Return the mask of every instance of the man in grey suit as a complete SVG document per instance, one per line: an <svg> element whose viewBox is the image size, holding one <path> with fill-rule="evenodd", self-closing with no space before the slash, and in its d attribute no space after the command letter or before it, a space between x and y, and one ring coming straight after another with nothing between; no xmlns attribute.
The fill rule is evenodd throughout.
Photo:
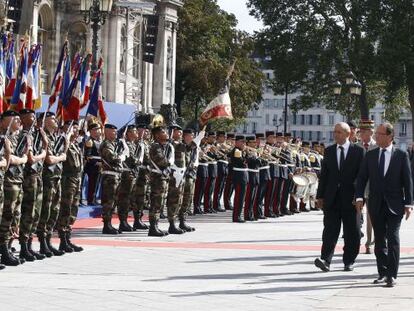
<svg viewBox="0 0 414 311"><path fill-rule="evenodd" d="M374 121L370 120L361 120L359 126L360 140L358 144L365 149L366 153L367 152L376 148L377 148L376 142L373 138L374 132ZM366 241L365 246L366 250L365 254L371 254L372 250L371 248L374 244L373 230L372 225L371 219L369 215L368 209L367 207L366 213ZM365 191L364 196L366 207L369 203L368 201L369 193L369 185L367 185Z"/></svg>
<svg viewBox="0 0 414 311"><path fill-rule="evenodd" d="M380 124L375 132L377 144L379 148L369 151L364 158L357 180L356 197L356 206L357 210L362 210L364 204L363 200L366 185L369 179L369 203L368 207L372 222L376 241L375 244L375 254L377 263L378 277L374 282L374 284L386 283L386 287L394 287L398 272L400 253L400 244L399 231L404 213L407 220L412 212L413 192L413 185L411 167L407 152L398 149L393 146L394 132L393 126L389 123Z"/></svg>

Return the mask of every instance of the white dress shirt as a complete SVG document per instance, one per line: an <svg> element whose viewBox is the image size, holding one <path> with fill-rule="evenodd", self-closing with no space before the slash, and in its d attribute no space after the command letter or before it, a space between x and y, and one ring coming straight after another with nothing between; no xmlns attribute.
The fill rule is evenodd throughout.
<svg viewBox="0 0 414 311"><path fill-rule="evenodd" d="M337 144L337 158L338 168L341 169L340 167L340 163L341 151L340 147L341 145L344 149L344 160L346 159L348 152L350 144L350 141L347 139L345 143L342 145Z"/></svg>
<svg viewBox="0 0 414 311"><path fill-rule="evenodd" d="M389 167L390 161L391 158L393 145L392 144L386 148L385 149L385 157L384 172L384 176L385 176ZM380 148L379 153L378 163L379 163L381 156L383 148Z"/></svg>

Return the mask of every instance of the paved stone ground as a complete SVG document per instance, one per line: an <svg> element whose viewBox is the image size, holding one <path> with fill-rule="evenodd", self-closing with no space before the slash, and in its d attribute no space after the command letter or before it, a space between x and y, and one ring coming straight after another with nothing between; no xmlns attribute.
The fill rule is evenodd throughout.
<svg viewBox="0 0 414 311"><path fill-rule="evenodd" d="M288 217L243 224L230 224L230 214L206 215L192 218L191 224L196 225L197 231L180 236L169 236L164 239L147 237L144 232L125 234L115 237L100 236L99 221L90 221L75 232L76 241L87 248L84 252L8 268L0 272L0 310L145 310L171 310L177 308L184 310L367 310L414 310L414 231L412 219L404 223L402 229L402 253L400 274L397 287L391 289L371 284L376 275L374 255L360 254L354 272L343 272L340 247L329 273L320 272L313 265L313 261L319 254L322 225L322 212L311 212ZM162 222L161 227L166 228L167 224Z"/></svg>

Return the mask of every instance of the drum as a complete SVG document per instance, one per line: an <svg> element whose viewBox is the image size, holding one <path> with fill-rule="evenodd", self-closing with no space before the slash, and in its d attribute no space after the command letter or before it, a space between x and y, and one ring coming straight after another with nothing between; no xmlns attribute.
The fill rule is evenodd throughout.
<svg viewBox="0 0 414 311"><path fill-rule="evenodd" d="M305 176L302 174L296 174L298 175L294 175L292 179L293 179L294 186L293 191L292 193L295 198L301 199L305 197L306 195L309 183L309 179Z"/></svg>
<svg viewBox="0 0 414 311"><path fill-rule="evenodd" d="M309 172L302 174L307 177L309 181L308 192L308 194L307 195L312 198L316 198L317 191L318 185L318 178L316 174L317 173Z"/></svg>

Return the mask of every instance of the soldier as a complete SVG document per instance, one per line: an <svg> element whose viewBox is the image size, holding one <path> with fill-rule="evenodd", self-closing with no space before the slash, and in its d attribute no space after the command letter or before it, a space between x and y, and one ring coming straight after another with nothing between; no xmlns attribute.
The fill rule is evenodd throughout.
<svg viewBox="0 0 414 311"><path fill-rule="evenodd" d="M70 144L66 154L67 158L63 164L62 179L61 183L62 187L62 195L60 212L56 227L59 233L60 243L59 250L69 253L76 252L80 252L84 249L71 242L71 238L72 226L76 220L80 201L80 193L81 179L83 168L83 158L84 156L82 150L78 144L77 141L79 131L78 122L76 121L66 121L62 131L71 133L70 140Z"/></svg>
<svg viewBox="0 0 414 311"><path fill-rule="evenodd" d="M37 234L40 244L40 253L46 255L46 257L57 256L62 256L64 252L52 246L51 241L54 227L58 218L61 195L61 178L63 163L66 159L66 154L69 147L68 139L70 139L70 133L66 138L62 135L57 135L58 125L53 112L46 112L46 116L40 114L40 118L44 118L44 126L48 141L47 144L48 147L42 173L43 187L43 194L41 214L37 230Z"/></svg>
<svg viewBox="0 0 414 311"><path fill-rule="evenodd" d="M259 177L259 182L256 199L254 207L254 217L257 219L266 219L264 212L264 201L267 191L268 183L271 179L269 168L270 168L269 163L263 156L260 158ZM261 148L262 143L261 140L265 138L265 135L262 133L256 133L256 144L257 148Z"/></svg>
<svg viewBox="0 0 414 311"><path fill-rule="evenodd" d="M181 234L187 231L176 227L175 222L176 217L178 213L182 206L183 192L184 182L182 181L178 185L174 173L176 176L178 172L182 172L182 176L184 179L184 173L186 169L187 164L186 159L186 145L182 141L182 130L180 126L175 126L173 130L173 140L172 145L174 149L174 164L171 169L169 180L167 202L167 210L168 220L170 225L168 231L171 234Z"/></svg>
<svg viewBox="0 0 414 311"><path fill-rule="evenodd" d="M126 133L126 143L128 147L128 152L125 160L123 163L123 171L121 177L121 181L119 187L117 199L117 204L118 215L120 222L119 229L120 231L129 232L133 231L133 227L129 225L127 220L129 211L131 209L132 195L133 188L136 183L136 179L138 175L139 165L139 158L137 157L138 141L138 133L135 125L128 125Z"/></svg>
<svg viewBox="0 0 414 311"><path fill-rule="evenodd" d="M45 255L35 251L32 248L33 235L36 231L40 216L42 206L43 190L42 172L43 168L43 162L46 157L48 142L46 135L42 127L30 131L36 121L35 116L35 110L25 109L20 111L20 117L22 122L24 134L31 134L33 143L32 150L28 154L28 161L24 168L22 212L19 233L19 240L21 247L19 256L27 261L41 260L45 258Z"/></svg>
<svg viewBox="0 0 414 311"><path fill-rule="evenodd" d="M233 174L232 178L233 180L234 193L233 216L233 222L243 223L244 221L241 216L243 209L243 205L245 200L246 188L248 182L248 178L247 163L245 153L245 135L236 135L235 140L235 146L230 154L230 164Z"/></svg>
<svg viewBox="0 0 414 311"><path fill-rule="evenodd" d="M206 145L205 147L207 151L208 161L208 175L205 186L204 195L204 213L217 213L217 210L213 209L213 194L216 180L217 176L217 161L216 157L217 157L215 153L210 151L210 147L215 146L216 132L209 132L206 141Z"/></svg>
<svg viewBox="0 0 414 311"><path fill-rule="evenodd" d="M133 190L132 201L132 206L134 218L133 230L147 230L148 226L142 222L143 210L148 204L147 195L147 191L149 183L149 169L150 165L149 156L149 148L148 144L149 136L149 131L147 125L143 124L139 124L137 127L138 133L138 158L141 159L139 165L138 176Z"/></svg>
<svg viewBox="0 0 414 311"><path fill-rule="evenodd" d="M251 135L246 137L247 147L250 149L245 153L247 154L248 172L248 182L246 192L244 207L244 220L249 221L258 220L255 216L254 208L257 197L259 181L259 174L260 160L256 148L256 135Z"/></svg>
<svg viewBox="0 0 414 311"><path fill-rule="evenodd" d="M168 232L162 231L158 228L158 223L161 209L164 204L165 193L168 189L168 184L170 172L170 167L173 160L171 159L172 153L172 147L168 142L169 137L165 128L160 126L152 129L152 134L155 142L151 145L149 155L151 164L150 183L151 190L150 199L150 216L149 214L150 226L148 236L155 236L159 237L168 235Z"/></svg>
<svg viewBox="0 0 414 311"><path fill-rule="evenodd" d="M228 173L228 157L225 151L217 155L217 176L214 189L213 204L213 209L219 212L225 212L225 208L221 206L221 201L223 194L225 183ZM221 146L225 145L226 137L226 133L223 131L217 131L217 140L216 145L220 152Z"/></svg>
<svg viewBox="0 0 414 311"><path fill-rule="evenodd" d="M31 148L31 139L25 135L20 135L21 122L19 116L16 112L10 110L3 113L2 118L3 128L8 128L8 138L10 142L11 149L10 164L5 174L4 181L4 200L3 211L0 226L0 245L1 263L7 266L16 266L26 261L23 257L19 259L14 256L9 250L13 237L18 234L18 227L20 219L20 211L22 199L23 167L26 163L28 158L27 154Z"/></svg>
<svg viewBox="0 0 414 311"><path fill-rule="evenodd" d="M194 228L190 227L186 224L186 216L191 213L191 205L194 194L195 179L197 172L196 162L198 157L198 150L197 146L193 141L194 135L194 131L191 129L185 129L183 132L183 141L186 147L186 158L187 168L185 173L184 190L183 197L182 206L179 212L180 224L180 228L188 232L196 230Z"/></svg>
<svg viewBox="0 0 414 311"><path fill-rule="evenodd" d="M234 189L233 187L232 176L231 166L229 164L228 168L227 177L225 181L223 196L224 206L226 210L232 210L233 208L231 201L231 199ZM226 143L230 146L234 146L234 141L235 135L232 133L227 133L227 139Z"/></svg>
<svg viewBox="0 0 414 311"><path fill-rule="evenodd" d="M102 133L102 129L100 124L96 122L93 122L88 125L88 129L90 136L84 143L85 164L84 173L88 176L87 199L87 205L96 205L96 192L98 185L99 173L102 165L101 161L101 157L99 153L100 146L101 142Z"/></svg>
<svg viewBox="0 0 414 311"><path fill-rule="evenodd" d="M110 124L105 124L104 135L105 133L105 139L100 146L100 152L102 160L102 206L102 216L104 225L102 232L104 234L116 235L121 232L112 226L112 216L114 211L116 195L120 181L122 167L122 163L125 159L125 155L121 153L125 150L125 146L122 140L117 140L117 126Z"/></svg>
<svg viewBox="0 0 414 311"><path fill-rule="evenodd" d="M289 149L289 146L291 137L291 133L286 133L285 136L281 136L281 148L280 157L281 155L280 161L281 165L280 166L280 176L282 180L280 196L280 210L281 214L286 215L292 215L292 212L288 208L289 196L292 186L292 180L291 182L292 175L292 171L291 166L293 162L292 155Z"/></svg>
<svg viewBox="0 0 414 311"><path fill-rule="evenodd" d="M347 123L351 130L350 137L351 138L349 138L352 143L357 143L358 141L358 128L357 124L353 121L352 120L348 122Z"/></svg>
<svg viewBox="0 0 414 311"><path fill-rule="evenodd" d="M268 181L264 203L264 216L272 218L276 217L276 215L273 211L277 209L276 205L279 199L277 190L278 184L278 178L279 170L276 161L269 161L269 172L270 178ZM271 155L273 146L275 145L275 131L266 131L265 134L266 140L266 144L265 148L269 148Z"/></svg>
<svg viewBox="0 0 414 311"><path fill-rule="evenodd" d="M6 135L3 135L0 139L0 221L3 210L4 196L4 177L6 168L8 167L10 162L11 148L10 142ZM6 265L0 264L0 270L4 269ZM6 124L2 123L1 122L2 128Z"/></svg>
<svg viewBox="0 0 414 311"><path fill-rule="evenodd" d="M194 199L193 203L194 207L194 214L203 214L203 210L201 208L201 202L205 191L207 178L208 178L208 158L207 153L205 150L206 147L205 142L205 137L201 143L200 149L201 148L197 170L196 180L195 182Z"/></svg>

